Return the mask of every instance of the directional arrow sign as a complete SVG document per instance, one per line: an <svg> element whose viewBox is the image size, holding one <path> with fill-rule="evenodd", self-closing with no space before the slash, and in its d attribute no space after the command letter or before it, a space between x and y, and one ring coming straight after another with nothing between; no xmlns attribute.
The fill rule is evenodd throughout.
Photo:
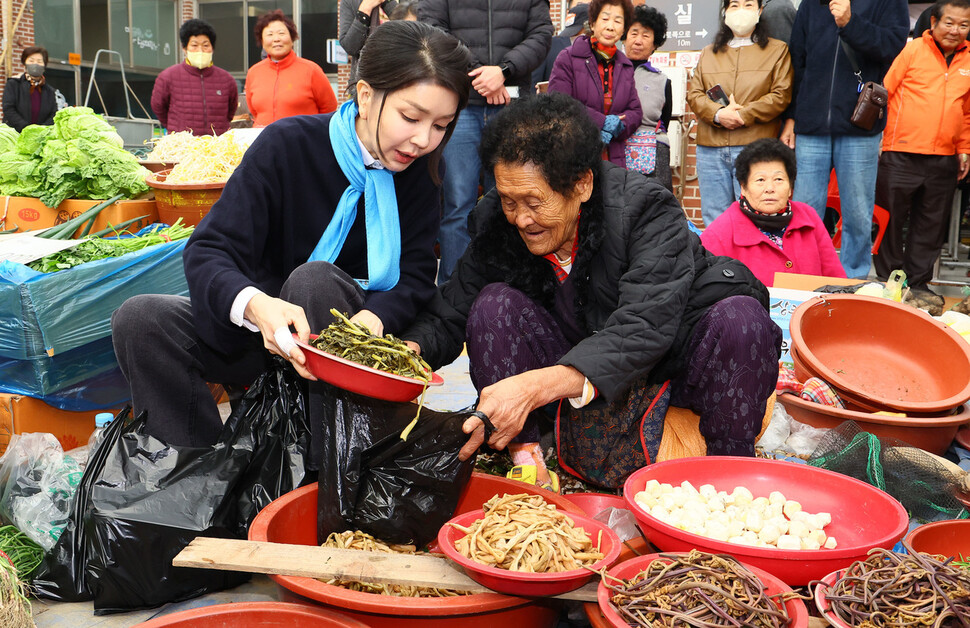
<svg viewBox="0 0 970 628"><path fill-rule="evenodd" d="M698 51L712 42L720 26L719 2L708 0L651 0L650 4L666 15L668 25L667 40L664 45L664 51Z"/></svg>

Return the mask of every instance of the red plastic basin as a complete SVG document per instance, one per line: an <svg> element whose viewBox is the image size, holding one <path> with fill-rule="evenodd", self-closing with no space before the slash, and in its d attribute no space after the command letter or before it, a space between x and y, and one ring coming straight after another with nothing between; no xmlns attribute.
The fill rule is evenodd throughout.
<svg viewBox="0 0 970 628"><path fill-rule="evenodd" d="M660 554L651 554L637 557L621 563L608 570L608 574L614 577L627 580L634 577L649 566L654 560L659 559L663 560ZM610 601L611 591L601 583L597 592L598 604L609 625L618 628L628 628L629 624L623 620ZM793 591L781 580L767 572L752 565L739 561L745 567L757 576L765 586L766 594L770 596ZM807 628L809 621L809 612L804 602L799 599L790 599L785 602L785 608L791 620L788 628ZM666 563L672 562L666 559Z"/></svg>
<svg viewBox="0 0 970 628"><path fill-rule="evenodd" d="M137 625L141 628L244 628L270 626L291 626L303 628L369 628L364 623L329 610L304 604L299 604L276 602L248 602L208 606L170 614Z"/></svg>
<svg viewBox="0 0 970 628"><path fill-rule="evenodd" d="M909 535L907 539L914 551L932 554L938 554L948 557L954 557L958 559L962 556L964 560L970 561L970 520L964 519L960 520L947 520L924 524L914 529Z"/></svg>
<svg viewBox="0 0 970 628"><path fill-rule="evenodd" d="M397 628L448 627L491 628L495 626L526 626L538 628L555 626L560 611L558 602L550 600L533 600L494 593L485 593L449 598L411 598L393 597L354 591L327 584L313 578L270 575L278 585L281 600L324 605L375 627L393 626ZM317 484L312 484L293 491L272 502L257 515L249 529L249 540L317 546ZM480 510L485 502L496 494L538 493L562 511L583 514L579 508L559 495L516 481L475 472L460 498L456 513Z"/></svg>
<svg viewBox="0 0 970 628"><path fill-rule="evenodd" d="M792 345L804 368L835 387L844 398L866 407L892 409L903 412L924 414L946 412L970 400L970 346L956 331L919 310L883 298L844 294L818 296L799 305L793 313L790 324Z"/></svg>
<svg viewBox="0 0 970 628"><path fill-rule="evenodd" d="M307 368L312 374L320 379L345 390L370 397L395 402L410 402L421 395L425 388L425 382L418 379L404 377L369 367L323 351L302 342L294 335L294 340L306 356ZM444 381L436 372L427 386L441 386ZM310 334L310 340L317 338L317 334Z"/></svg>
<svg viewBox="0 0 970 628"><path fill-rule="evenodd" d="M455 543L466 534L447 523L438 533L438 544L440 551L463 568L469 577L486 587L503 593L536 596L556 595L579 588L591 580L595 571L613 564L620 552L621 544L616 534L605 524L588 517L570 513L574 526L585 531L592 541L594 548L598 548L606 557L586 568L550 573L531 573L508 570L479 563L468 558L456 550ZM480 509L456 516L451 522L467 528L485 515Z"/></svg>
<svg viewBox="0 0 970 628"><path fill-rule="evenodd" d="M903 506L890 495L870 485L850 477L804 464L775 460L739 457L690 457L651 464L631 474L624 486L624 496L648 540L662 551L684 552L695 548L705 552L731 554L744 563L764 570L792 586L800 586L866 557L868 550L875 547L892 548L908 530L909 518ZM706 483L730 493L736 486L744 486L755 496L767 496L773 491L781 491L787 499L800 502L806 512L830 512L833 521L825 529L827 534L836 538L838 545L835 549L801 550L750 547L719 541L685 531L658 520L643 510L633 499L651 479L677 486L687 479L696 489Z"/></svg>

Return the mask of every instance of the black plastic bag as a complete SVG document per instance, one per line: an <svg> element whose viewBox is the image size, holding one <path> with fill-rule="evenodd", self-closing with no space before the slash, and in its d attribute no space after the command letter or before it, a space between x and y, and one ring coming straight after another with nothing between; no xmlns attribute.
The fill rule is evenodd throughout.
<svg viewBox="0 0 970 628"><path fill-rule="evenodd" d="M309 438L304 409L302 381L292 370L281 365L257 379L225 426L219 442L210 448L172 447L145 433L143 416L107 436L96 452L96 477L82 479L83 493L74 512L80 517L66 548L55 547L48 575L42 574L37 592L44 597L67 599L67 594L88 593L94 600L96 614L149 608L234 586L248 579L248 574L171 566L172 559L195 537L245 538L248 526L262 507L302 483Z"/></svg>
<svg viewBox="0 0 970 628"><path fill-rule="evenodd" d="M322 455L318 489L318 537L322 543L331 532L361 530L389 543L425 545L436 537L440 527L452 517L462 490L471 477L475 457L463 462L458 459L458 453L469 437L460 430L469 413L444 413L422 408L417 424L405 442L399 436L418 411L416 404L387 402L361 396L324 384L325 410L322 431Z"/></svg>
<svg viewBox="0 0 970 628"><path fill-rule="evenodd" d="M104 429L98 447L90 453L87 465L75 495L70 515L65 528L51 551L46 553L32 584L36 596L66 602L86 601L91 599L85 568L88 563L88 549L83 531L83 522L87 520L90 507L90 489L100 475L109 452L131 421L130 408L125 408Z"/></svg>

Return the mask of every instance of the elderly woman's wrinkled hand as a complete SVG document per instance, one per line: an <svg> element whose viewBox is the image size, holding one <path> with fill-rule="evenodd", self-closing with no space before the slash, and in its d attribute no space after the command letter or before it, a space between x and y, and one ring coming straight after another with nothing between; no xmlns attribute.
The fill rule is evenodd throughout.
<svg viewBox="0 0 970 628"><path fill-rule="evenodd" d="M581 395L585 378L579 371L572 367L558 365L525 372L505 379L483 389L476 409L487 415L495 429L487 442L493 449L502 450L521 432L530 412L552 401ZM471 436L458 455L464 460L472 456L484 442L484 425L480 418L472 416L464 422L463 431Z"/></svg>
<svg viewBox="0 0 970 628"><path fill-rule="evenodd" d="M487 415L495 428L488 443L493 449L500 450L506 447L511 440L521 432L530 411L543 404L537 400L537 385L536 370L505 379L483 389L476 409ZM460 453L461 460L467 459L484 443L484 423L477 417L470 417L463 426L463 431L472 435Z"/></svg>

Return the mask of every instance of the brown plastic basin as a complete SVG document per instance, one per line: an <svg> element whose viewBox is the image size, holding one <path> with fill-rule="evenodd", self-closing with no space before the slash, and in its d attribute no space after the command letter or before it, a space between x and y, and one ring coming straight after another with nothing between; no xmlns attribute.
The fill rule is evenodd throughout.
<svg viewBox="0 0 970 628"><path fill-rule="evenodd" d="M942 413L957 407L970 399L970 344L952 329L921 311L883 298L844 294L815 297L798 306L792 316L790 326L792 344L806 371L829 383L847 400L864 407L887 409L916 414Z"/></svg>
<svg viewBox="0 0 970 628"><path fill-rule="evenodd" d="M812 402L786 392L778 398L791 416L797 421L819 428L834 428L849 420L855 421L861 429L880 437L896 439L938 455L946 452L960 427L970 422L970 404L962 406L953 415L938 417L900 417L881 415L847 409L841 409Z"/></svg>

